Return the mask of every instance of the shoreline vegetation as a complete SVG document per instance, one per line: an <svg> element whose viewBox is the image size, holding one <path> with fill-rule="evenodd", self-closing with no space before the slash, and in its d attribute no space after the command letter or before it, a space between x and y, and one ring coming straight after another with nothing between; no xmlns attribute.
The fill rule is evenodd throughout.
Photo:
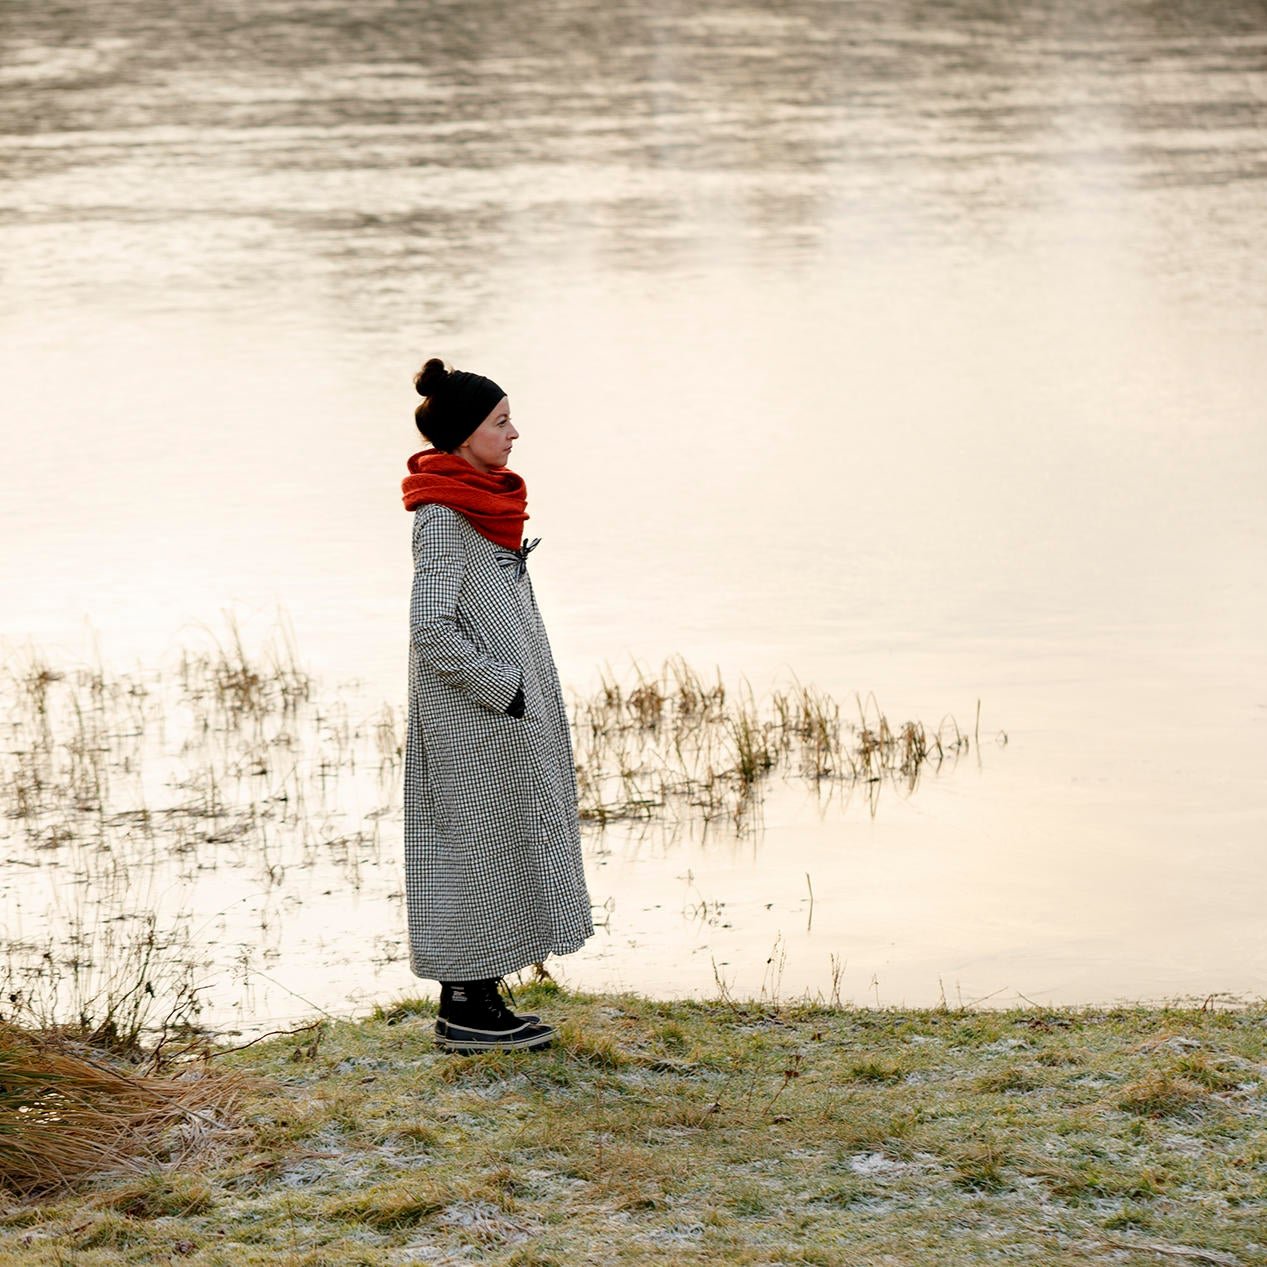
<svg viewBox="0 0 1267 1267"><path fill-rule="evenodd" d="M301 665L284 624L259 651L249 651L231 615L224 635L181 646L167 664L123 672L52 664L33 648L0 664L0 812L11 840L2 864L8 916L0 943L0 1019L42 1029L69 1025L122 1053L200 1024L204 998L236 997L238 1023L251 1024L252 986L278 963L285 932L304 918L304 906L331 892L399 904L400 805L406 723L404 705L351 703L343 687L325 691ZM847 710L825 693L798 683L759 696L673 658L656 671L606 672L594 690L570 696L582 824L590 842L615 823L664 834L694 831L732 838L760 833L764 789L775 779L799 784L821 801L858 799L874 816L884 795L910 797L923 779L946 773L982 742L1006 743L1006 736L964 732L955 721L891 723L871 697ZM367 959L379 965L404 959L403 938L378 927L367 931ZM226 904L218 913L198 907L193 896L212 882Z"/></svg>
<svg viewBox="0 0 1267 1267"><path fill-rule="evenodd" d="M329 1018L229 1047L200 1024L200 992L215 949L168 893L187 894L206 872L229 867L269 892L287 871L360 886L399 796L404 711L387 707L357 721L339 699L322 698L289 647L250 657L231 623L229 643L183 656L167 674L57 668L35 657L4 669L0 801L13 840L6 865L47 882L50 907L32 931L6 926L0 998L0 1264L374 1264L481 1262L538 1267L579 1263L790 1264L1146 1263L1267 1264L1267 1005L1210 998L1200 1007L859 1009L821 998L693 1001L566 993L544 971L516 993L560 1027L551 1050L457 1058L434 1048L432 1000L402 999L358 1021ZM758 699L675 661L572 699L586 831L625 819L743 834L760 830L761 788L771 778L799 779L818 796L904 795L984 742L953 723L890 725L871 700L849 718L828 696L797 686Z"/></svg>
<svg viewBox="0 0 1267 1267"><path fill-rule="evenodd" d="M1183 1263L1246 1267L1267 1263L1267 1011L1263 1006L990 1010L838 1008L802 1002L682 1002L564 993L549 979L517 989L518 1000L560 1023L560 1040L548 1051L457 1057L433 1047L431 1001L405 998L359 1022L320 1022L235 1049L190 1042L137 1070L60 1036L28 1037L0 1029L0 1265L160 1263L321 1265L477 1262L536 1267L610 1263L889 1265ZM123 1105L114 1145L68 1184L56 1172L110 1136L100 1118L104 1104ZM86 1119L75 1066L94 1088ZM25 1043L25 1079L14 1074L14 1042Z"/></svg>

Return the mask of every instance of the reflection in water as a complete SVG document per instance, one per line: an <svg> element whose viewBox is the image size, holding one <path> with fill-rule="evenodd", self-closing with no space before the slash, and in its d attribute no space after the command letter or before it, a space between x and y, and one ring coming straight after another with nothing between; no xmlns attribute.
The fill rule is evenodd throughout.
<svg viewBox="0 0 1267 1267"><path fill-rule="evenodd" d="M566 677L584 686L604 661L683 655L766 684L792 671L843 698L873 688L900 715L970 714L977 698L1013 738L1004 762L872 827L786 808L768 820L765 852L725 860L701 846L661 865L691 869L715 903L786 863L789 910L814 872L816 924L788 968L811 985L837 952L864 978L878 971L908 998L936 998L939 972L961 972L970 996L1008 985L1058 998L1216 988L1252 988L1267 966L1238 954L1261 885L1263 680L1267 593L1256 581L1266 537L1267 395L1267 28L1261 3L1051 3L511 4L169 4L125 2L77 9L33 5L0 16L0 317L9 462L0 474L0 635L74 653L85 617L118 658L162 656L179 623L213 620L222 605L263 626L283 606L319 671L366 677L374 702L402 690L406 534L394 487L411 447L409 373L436 351L512 383L547 599ZM676 923L620 906L648 865L635 843L597 868L614 906L608 947L577 971L654 990L709 988L711 955L745 973L742 939L678 954Z"/></svg>

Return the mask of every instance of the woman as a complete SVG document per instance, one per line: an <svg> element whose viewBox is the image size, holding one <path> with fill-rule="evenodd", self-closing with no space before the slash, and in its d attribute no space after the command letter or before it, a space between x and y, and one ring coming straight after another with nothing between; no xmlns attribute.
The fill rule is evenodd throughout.
<svg viewBox="0 0 1267 1267"><path fill-rule="evenodd" d="M404 791L406 884L412 971L442 983L436 1035L440 1047L461 1052L545 1046L555 1033L536 1016L516 1016L499 994L500 979L555 954L574 953L593 932L578 828L574 758L559 681L526 566L535 541L523 542L526 484L506 467L517 433L504 391L483 375L447 370L442 360L430 359L415 378L418 429L431 446L411 456L402 486L405 508L413 512L414 577L410 610L409 709Z"/></svg>

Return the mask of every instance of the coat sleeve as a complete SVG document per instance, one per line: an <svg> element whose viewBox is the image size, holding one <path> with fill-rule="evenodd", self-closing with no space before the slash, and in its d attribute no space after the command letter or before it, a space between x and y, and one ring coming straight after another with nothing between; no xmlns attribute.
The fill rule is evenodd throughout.
<svg viewBox="0 0 1267 1267"><path fill-rule="evenodd" d="M413 534L414 575L410 611L411 638L419 656L441 681L467 692L476 702L493 711L505 712L520 686L523 671L517 666L495 660L479 648L458 626L456 608L467 563L462 531L453 513L440 506L425 506L416 513Z"/></svg>

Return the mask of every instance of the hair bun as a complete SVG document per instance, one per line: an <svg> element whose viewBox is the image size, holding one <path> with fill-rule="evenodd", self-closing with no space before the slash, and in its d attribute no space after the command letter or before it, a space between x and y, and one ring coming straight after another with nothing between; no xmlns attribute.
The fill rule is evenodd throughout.
<svg viewBox="0 0 1267 1267"><path fill-rule="evenodd" d="M438 358L431 358L425 362L422 368L414 377L414 385L417 392L420 396L427 397L433 394L435 390L443 385L449 376L449 371L442 360Z"/></svg>

